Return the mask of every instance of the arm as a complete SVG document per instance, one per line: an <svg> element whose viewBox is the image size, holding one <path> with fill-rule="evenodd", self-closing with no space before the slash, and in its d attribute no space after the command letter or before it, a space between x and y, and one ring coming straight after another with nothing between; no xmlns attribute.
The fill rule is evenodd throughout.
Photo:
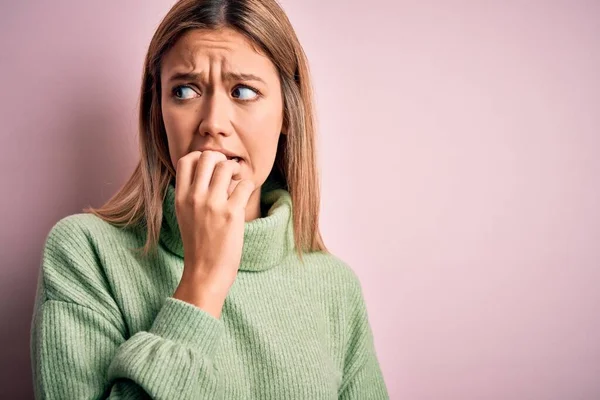
<svg viewBox="0 0 600 400"><path fill-rule="evenodd" d="M353 280L350 287L349 324L349 338L347 343L342 382L339 391L339 400L379 400L390 399L381 371L374 346L372 330L369 323L367 310L360 284L357 277L353 274Z"/></svg>
<svg viewBox="0 0 600 400"><path fill-rule="evenodd" d="M46 239L38 285L31 334L31 352L35 394L37 399L136 399L142 398L165 399L209 399L217 397L220 387L212 362L224 329L222 321L198 307L172 297L167 298L149 329L128 337L127 328L97 262L97 258L84 227L79 226L76 219L67 217L55 225Z"/></svg>

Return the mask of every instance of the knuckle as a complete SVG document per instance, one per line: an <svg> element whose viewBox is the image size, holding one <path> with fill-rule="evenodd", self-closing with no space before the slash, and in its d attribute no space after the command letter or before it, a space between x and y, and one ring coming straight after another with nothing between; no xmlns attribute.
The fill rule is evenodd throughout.
<svg viewBox="0 0 600 400"><path fill-rule="evenodd" d="M231 221L237 218L238 211L236 208L232 207L227 207L224 211L224 217L227 221Z"/></svg>
<svg viewBox="0 0 600 400"><path fill-rule="evenodd" d="M192 194L187 197L187 204L190 206L195 208L196 207L201 204L201 197L197 194Z"/></svg>
<svg viewBox="0 0 600 400"><path fill-rule="evenodd" d="M185 204L185 200L182 196L178 195L176 195L174 200L175 206L176 208L180 208Z"/></svg>
<svg viewBox="0 0 600 400"><path fill-rule="evenodd" d="M214 215L219 213L219 208L220 208L217 202L213 200L210 200L206 202L205 206L206 212Z"/></svg>

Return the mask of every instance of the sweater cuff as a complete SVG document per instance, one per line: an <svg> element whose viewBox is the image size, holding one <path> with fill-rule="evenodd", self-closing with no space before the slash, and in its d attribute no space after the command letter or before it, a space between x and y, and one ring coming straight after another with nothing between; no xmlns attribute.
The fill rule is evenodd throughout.
<svg viewBox="0 0 600 400"><path fill-rule="evenodd" d="M169 296L156 316L149 332L171 340L183 345L190 346L199 350L210 357L214 355L224 330L224 325L222 320L216 318L206 311L194 305Z"/></svg>

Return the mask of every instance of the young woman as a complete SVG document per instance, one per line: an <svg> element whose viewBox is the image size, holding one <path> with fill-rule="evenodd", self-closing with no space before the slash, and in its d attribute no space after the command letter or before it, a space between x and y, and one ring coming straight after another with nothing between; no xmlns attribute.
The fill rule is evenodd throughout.
<svg viewBox="0 0 600 400"><path fill-rule="evenodd" d="M307 60L291 24L275 0L183 0L176 3L163 20L150 43L144 67L140 104L140 161L126 185L102 207L65 217L54 225L46 239L32 325L31 348L36 398L52 399L150 398L157 399L385 399L389 398L376 355L360 282L349 266L326 250L318 230L319 190L312 94Z"/></svg>

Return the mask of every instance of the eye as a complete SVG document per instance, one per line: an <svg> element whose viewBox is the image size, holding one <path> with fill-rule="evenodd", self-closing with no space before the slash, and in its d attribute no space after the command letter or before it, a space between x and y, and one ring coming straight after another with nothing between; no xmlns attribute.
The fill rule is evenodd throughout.
<svg viewBox="0 0 600 400"><path fill-rule="evenodd" d="M174 88L173 87L172 93L177 99L184 100L193 97L194 93L197 93L190 87L185 85L181 85ZM187 96L192 96L190 97L186 97L186 93L187 91Z"/></svg>
<svg viewBox="0 0 600 400"><path fill-rule="evenodd" d="M235 93L242 93L241 96L248 95L252 93L253 91L255 94L255 96L250 98L239 98L242 100L252 100L258 97L260 93L258 90L245 85L241 85L237 87L236 87L233 92L236 98Z"/></svg>

